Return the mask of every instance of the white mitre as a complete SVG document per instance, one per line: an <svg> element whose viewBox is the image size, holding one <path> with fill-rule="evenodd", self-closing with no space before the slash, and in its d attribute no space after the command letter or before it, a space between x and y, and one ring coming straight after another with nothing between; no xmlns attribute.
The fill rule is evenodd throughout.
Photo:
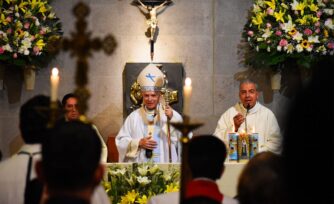
<svg viewBox="0 0 334 204"><path fill-rule="evenodd" d="M141 90L142 91L160 91L164 83L164 75L160 69L155 65L157 64L151 64L151 63L145 67L140 73L137 78L137 82L139 83Z"/></svg>

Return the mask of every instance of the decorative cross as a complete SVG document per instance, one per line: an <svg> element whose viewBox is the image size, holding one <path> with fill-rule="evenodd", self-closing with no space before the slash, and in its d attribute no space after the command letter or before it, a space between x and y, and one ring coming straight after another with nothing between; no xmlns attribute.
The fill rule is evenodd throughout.
<svg viewBox="0 0 334 204"><path fill-rule="evenodd" d="M150 79L151 81L155 82L154 78L157 76L151 75L150 73L145 76L145 77Z"/></svg>
<svg viewBox="0 0 334 204"><path fill-rule="evenodd" d="M88 6L82 2L79 2L73 9L73 15L77 18L76 25L77 33L71 32L72 39L64 38L61 45L64 51L71 51L71 56L77 56L77 65L76 69L75 82L77 86L75 93L78 97L79 111L83 117L88 108L87 101L90 97L90 93L86 86L88 82L88 75L87 75L89 67L87 60L87 58L91 56L93 50L98 50L102 49L107 55L111 55L115 49L117 45L114 37L111 34L107 35L102 41L98 38L90 39L91 33L86 31L87 23L85 19L89 14L90 11Z"/></svg>

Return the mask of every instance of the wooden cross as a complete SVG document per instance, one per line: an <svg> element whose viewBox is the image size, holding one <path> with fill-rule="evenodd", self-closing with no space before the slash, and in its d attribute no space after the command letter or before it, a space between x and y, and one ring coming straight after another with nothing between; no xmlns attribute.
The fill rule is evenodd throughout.
<svg viewBox="0 0 334 204"><path fill-rule="evenodd" d="M90 39L91 32L86 31L87 23L85 19L89 14L90 11L88 6L82 2L79 2L73 9L73 15L77 18L76 25L77 33L71 32L71 39L63 38L61 44L63 51L70 51L72 56L77 56L77 64L75 78L76 87L75 92L78 98L79 111L82 116L84 116L88 108L87 102L90 96L90 93L86 86L88 82L88 73L89 67L88 63L87 58L91 56L93 50L103 50L107 55L111 55L115 49L117 45L114 37L110 34L106 36L103 40L96 38Z"/></svg>

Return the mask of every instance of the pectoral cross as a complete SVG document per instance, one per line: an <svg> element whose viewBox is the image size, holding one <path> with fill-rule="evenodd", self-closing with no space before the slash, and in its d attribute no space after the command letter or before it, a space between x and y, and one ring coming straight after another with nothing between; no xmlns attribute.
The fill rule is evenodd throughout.
<svg viewBox="0 0 334 204"><path fill-rule="evenodd" d="M86 31L87 23L85 19L89 14L90 11L88 6L80 1L73 9L73 15L77 18L76 25L77 32L71 32L71 39L65 38L62 41L61 45L63 50L71 52L71 56L77 57L77 64L76 68L75 81L77 88L75 89L75 93L78 97L79 112L83 117L88 108L87 102L90 96L90 93L86 86L88 82L88 76L89 66L87 60L87 58L91 56L93 50L103 50L107 55L111 55L116 47L117 44L114 38L111 34L107 35L103 40L96 38L90 39L91 32Z"/></svg>

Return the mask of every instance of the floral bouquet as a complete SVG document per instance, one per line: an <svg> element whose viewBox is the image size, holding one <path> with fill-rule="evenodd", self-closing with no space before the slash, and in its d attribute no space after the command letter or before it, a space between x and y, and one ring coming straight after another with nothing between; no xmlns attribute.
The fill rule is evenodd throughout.
<svg viewBox="0 0 334 204"><path fill-rule="evenodd" d="M0 0L0 62L20 66L33 65L39 67L44 67L53 56L50 52L51 46L55 41L59 40L62 34L61 29L61 24L52 9L47 0Z"/></svg>
<svg viewBox="0 0 334 204"><path fill-rule="evenodd" d="M147 163L136 164L136 163L131 166L124 167L120 166L113 166L109 167L108 172L108 181L104 181L103 183L107 193L110 197L112 203L114 204L118 203L127 204L137 203L142 204L146 204L148 199L152 196L163 193L179 191L179 178L180 180L179 170L171 166L169 168L167 171L164 171L159 168L157 164Z"/></svg>
<svg viewBox="0 0 334 204"><path fill-rule="evenodd" d="M253 7L250 12L249 19L244 28L243 37L248 45L244 52L246 64L250 65L254 68L277 68L285 62L290 60L298 62L296 63L305 68L309 68L324 56L333 55L334 51L334 26L333 22L334 12L334 0L255 0Z"/></svg>

